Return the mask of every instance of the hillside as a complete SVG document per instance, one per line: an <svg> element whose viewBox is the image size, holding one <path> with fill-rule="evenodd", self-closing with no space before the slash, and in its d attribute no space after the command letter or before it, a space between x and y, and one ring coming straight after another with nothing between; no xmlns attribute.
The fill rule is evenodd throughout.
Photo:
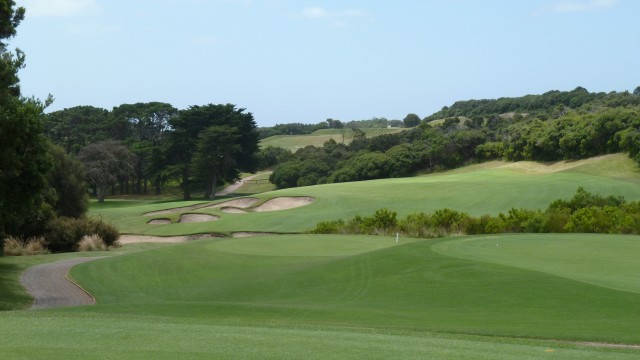
<svg viewBox="0 0 640 360"><path fill-rule="evenodd" d="M386 208L397 211L399 216L448 208L467 212L472 215L495 214L514 208L543 209L552 201L561 198L570 198L580 185L588 191L605 195L620 195L629 200L640 200L640 175L633 161L626 156L617 154L573 162L548 163L520 162L515 163L493 162L442 173L415 177L320 185L274 191L255 195L252 207L270 199L286 197L309 197L315 199L311 204L287 210L255 212L250 208L243 208L235 213L224 212L219 208L205 208L194 210L177 210L162 214L143 217L144 213L183 206L186 202L136 205L129 202L125 208L98 205L92 207L91 214L113 222L125 233L153 234L162 236L199 233L262 232L300 232L310 230L320 221L351 218L356 215L369 215L377 209ZM201 213L219 217L216 221L196 223L176 223L182 214L192 212ZM170 219L171 224L157 225L146 224L153 219ZM191 206L199 202L188 202ZM608 169L615 169L611 174Z"/></svg>
<svg viewBox="0 0 640 360"><path fill-rule="evenodd" d="M317 130L310 134L306 135L279 135L271 136L260 141L260 145L263 149L268 146L278 147L287 149L293 152L310 145L318 147L323 146L326 141L332 139L338 143L344 144L348 144L353 140L354 136L353 130L349 128L341 129L325 129ZM375 137L384 134L391 134L406 130L401 128L366 128L362 130L367 138Z"/></svg>

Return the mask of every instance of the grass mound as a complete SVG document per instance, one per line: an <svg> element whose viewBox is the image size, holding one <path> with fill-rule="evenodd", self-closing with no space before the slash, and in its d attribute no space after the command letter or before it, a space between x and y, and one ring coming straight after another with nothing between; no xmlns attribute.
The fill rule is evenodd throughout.
<svg viewBox="0 0 640 360"><path fill-rule="evenodd" d="M607 267L610 276L599 277L602 284L575 280L565 274L573 271L560 257L543 260L542 254L552 253L556 245L549 239L522 250L538 261L540 268L532 269L448 256L440 252L447 242L468 240L474 244L477 238L468 238L413 242L396 245L394 237L304 236L279 236L226 240L204 240L79 266L72 270L72 275L98 299L98 306L84 312L131 314L242 324L268 323L286 327L302 324L313 326L377 328L387 331L422 331L594 341L640 343L640 323L634 314L640 314L640 294L616 289L612 279L633 277L635 268ZM584 242L568 235L555 235L555 242L567 242L566 249L579 244L584 251L575 258L587 259L598 255L601 236L583 234ZM606 236L612 254L637 253L637 247L626 240L639 237ZM532 239L524 236L500 236L502 244L521 243ZM592 273L602 270L595 267Z"/></svg>

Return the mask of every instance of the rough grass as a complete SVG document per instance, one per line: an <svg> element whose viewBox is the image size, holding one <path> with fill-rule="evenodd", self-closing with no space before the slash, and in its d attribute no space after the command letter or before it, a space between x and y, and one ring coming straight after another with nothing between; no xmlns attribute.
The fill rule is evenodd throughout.
<svg viewBox="0 0 640 360"><path fill-rule="evenodd" d="M104 242L100 236L96 234L91 235L85 235L79 243L78 246L78 251L84 252L87 251L103 251L108 250L108 246Z"/></svg>
<svg viewBox="0 0 640 360"><path fill-rule="evenodd" d="M326 129L318 130L311 134L307 135L278 135L269 137L260 141L260 146L265 147L269 146L285 148L294 152L299 149L311 145L318 147L323 146L325 142L332 139L339 143L349 144L353 139L353 131L348 128L343 129ZM365 137L373 137L385 134L397 133L406 130L401 128L372 128L370 129L362 129L365 133Z"/></svg>
<svg viewBox="0 0 640 360"><path fill-rule="evenodd" d="M46 240L42 237L30 238L25 241L12 237L8 237L4 242L4 255L9 256L28 256L33 255L48 254L49 252L46 246Z"/></svg>

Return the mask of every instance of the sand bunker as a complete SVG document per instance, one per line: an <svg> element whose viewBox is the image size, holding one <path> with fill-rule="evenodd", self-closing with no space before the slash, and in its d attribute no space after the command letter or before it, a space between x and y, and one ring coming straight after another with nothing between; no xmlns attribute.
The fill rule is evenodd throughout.
<svg viewBox="0 0 640 360"><path fill-rule="evenodd" d="M208 208L223 208L227 207L240 208L246 208L251 206L255 204L259 201L257 198L239 198L241 199L236 199L227 201L220 203L207 207Z"/></svg>
<svg viewBox="0 0 640 360"><path fill-rule="evenodd" d="M239 214L245 214L248 212L240 208L234 207L223 207L219 209L224 213Z"/></svg>
<svg viewBox="0 0 640 360"><path fill-rule="evenodd" d="M206 234L197 234L185 236L175 236L163 237L159 236L139 235L121 235L118 241L122 244L145 243L180 243L193 240L203 239L225 237L222 235L213 233L209 234L205 233Z"/></svg>
<svg viewBox="0 0 640 360"><path fill-rule="evenodd" d="M147 222L149 224L155 225L160 224L170 224L171 222L171 220L166 218L163 218L159 219L153 219Z"/></svg>
<svg viewBox="0 0 640 360"><path fill-rule="evenodd" d="M291 209L308 205L315 201L315 198L311 197L278 197L267 201L261 205L253 208L254 211L259 212L277 211Z"/></svg>
<svg viewBox="0 0 640 360"><path fill-rule="evenodd" d="M182 214L179 223L186 223L205 222L218 220L219 218L220 217L216 216L205 214Z"/></svg>
<svg viewBox="0 0 640 360"><path fill-rule="evenodd" d="M234 232L236 233L232 233L232 237L237 238L251 237L255 236L259 236L274 235L270 233L258 232Z"/></svg>
<svg viewBox="0 0 640 360"><path fill-rule="evenodd" d="M178 243L187 241L189 238L186 236L181 236L163 237L157 236L135 235L121 235L118 240L121 244L144 243Z"/></svg>

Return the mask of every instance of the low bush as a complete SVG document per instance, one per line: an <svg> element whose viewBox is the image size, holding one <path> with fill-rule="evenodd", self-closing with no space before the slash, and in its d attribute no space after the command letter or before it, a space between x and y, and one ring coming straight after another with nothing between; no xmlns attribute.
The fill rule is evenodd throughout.
<svg viewBox="0 0 640 360"><path fill-rule="evenodd" d="M119 237L119 233L116 227L99 220L88 218L74 218L60 217L53 220L48 223L45 235L49 245L50 250L54 252L64 252L77 250L79 244L85 236L95 234L99 236L107 247L111 246L116 243Z"/></svg>
<svg viewBox="0 0 640 360"><path fill-rule="evenodd" d="M94 251L107 250L108 248L102 238L96 234L91 235L85 235L79 243L78 246L78 251Z"/></svg>

